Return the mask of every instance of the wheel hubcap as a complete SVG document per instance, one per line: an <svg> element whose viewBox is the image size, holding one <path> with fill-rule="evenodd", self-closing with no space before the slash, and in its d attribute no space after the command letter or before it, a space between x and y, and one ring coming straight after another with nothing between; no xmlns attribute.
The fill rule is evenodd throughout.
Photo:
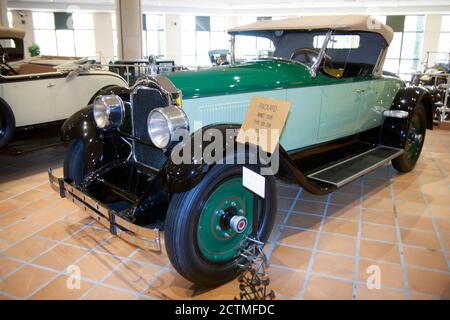
<svg viewBox="0 0 450 320"><path fill-rule="evenodd" d="M230 220L230 226L232 230L238 233L240 233L244 232L247 226L247 220L245 217L237 216L233 216Z"/></svg>
<svg viewBox="0 0 450 320"><path fill-rule="evenodd" d="M197 230L197 245L202 255L208 260L214 262L224 262L232 259L238 254L243 239L251 233L251 229L247 226L252 225L253 217L253 194L242 186L242 177L230 179L222 183L213 191L204 204L203 209L198 221Z"/></svg>

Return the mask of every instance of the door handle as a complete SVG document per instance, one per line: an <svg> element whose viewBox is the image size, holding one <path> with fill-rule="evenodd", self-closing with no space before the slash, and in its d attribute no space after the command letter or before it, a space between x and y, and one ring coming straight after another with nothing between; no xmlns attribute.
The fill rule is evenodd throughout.
<svg viewBox="0 0 450 320"><path fill-rule="evenodd" d="M51 83L50 82L47 86L47 88L51 88L55 86L55 84Z"/></svg>
<svg viewBox="0 0 450 320"><path fill-rule="evenodd" d="M360 94L365 92L365 89L360 89L356 90L356 93Z"/></svg>

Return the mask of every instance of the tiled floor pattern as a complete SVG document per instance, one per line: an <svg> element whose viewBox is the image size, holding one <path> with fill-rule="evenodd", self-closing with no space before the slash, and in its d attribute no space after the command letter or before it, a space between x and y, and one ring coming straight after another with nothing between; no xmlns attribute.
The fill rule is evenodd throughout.
<svg viewBox="0 0 450 320"><path fill-rule="evenodd" d="M399 176L391 166L384 167L328 196L314 196L303 191L295 185L280 182L277 221L266 250L270 257L270 269L271 287L280 299L450 299L450 131L428 131L426 144L422 156L414 172ZM198 288L181 278L172 268L165 254L158 254L141 250L111 235L67 200L62 199L48 186L46 168L54 166L60 176L65 148L60 147L19 157L0 156L0 299L230 299L239 293L236 281L212 290ZM380 289L369 290L365 282L373 271L380 271ZM73 276L78 270L82 276L79 284Z"/></svg>

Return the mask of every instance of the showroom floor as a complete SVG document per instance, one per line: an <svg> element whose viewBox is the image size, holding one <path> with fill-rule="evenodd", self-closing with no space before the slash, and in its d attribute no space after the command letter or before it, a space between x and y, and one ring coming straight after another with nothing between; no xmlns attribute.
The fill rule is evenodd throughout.
<svg viewBox="0 0 450 320"><path fill-rule="evenodd" d="M328 196L312 196L295 185L280 183L277 224L266 249L270 257L270 288L276 292L278 298L307 299L450 299L450 133L446 131L429 131L423 154L414 172L398 176L391 166L384 167ZM0 156L0 299L139 299L229 299L239 294L237 283L233 282L212 290L201 290L182 279L171 267L165 254L156 254L138 249L111 235L68 201L61 198L48 186L46 168L53 167L60 176L65 147L57 147L22 156ZM368 290L366 282L372 271L380 271L381 289ZM81 270L81 287L77 289L76 284L67 276Z"/></svg>

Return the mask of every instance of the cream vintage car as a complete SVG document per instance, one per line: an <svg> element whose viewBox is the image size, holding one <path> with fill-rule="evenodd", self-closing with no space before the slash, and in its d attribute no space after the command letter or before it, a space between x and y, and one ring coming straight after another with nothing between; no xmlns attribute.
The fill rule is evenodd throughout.
<svg viewBox="0 0 450 320"><path fill-rule="evenodd" d="M95 96L114 86L127 86L126 81L117 74L92 68L91 61L77 57L41 56L24 59L24 50L23 39L25 34L22 30L0 27L0 148L6 145L12 138L16 130L66 119L92 101Z"/></svg>

